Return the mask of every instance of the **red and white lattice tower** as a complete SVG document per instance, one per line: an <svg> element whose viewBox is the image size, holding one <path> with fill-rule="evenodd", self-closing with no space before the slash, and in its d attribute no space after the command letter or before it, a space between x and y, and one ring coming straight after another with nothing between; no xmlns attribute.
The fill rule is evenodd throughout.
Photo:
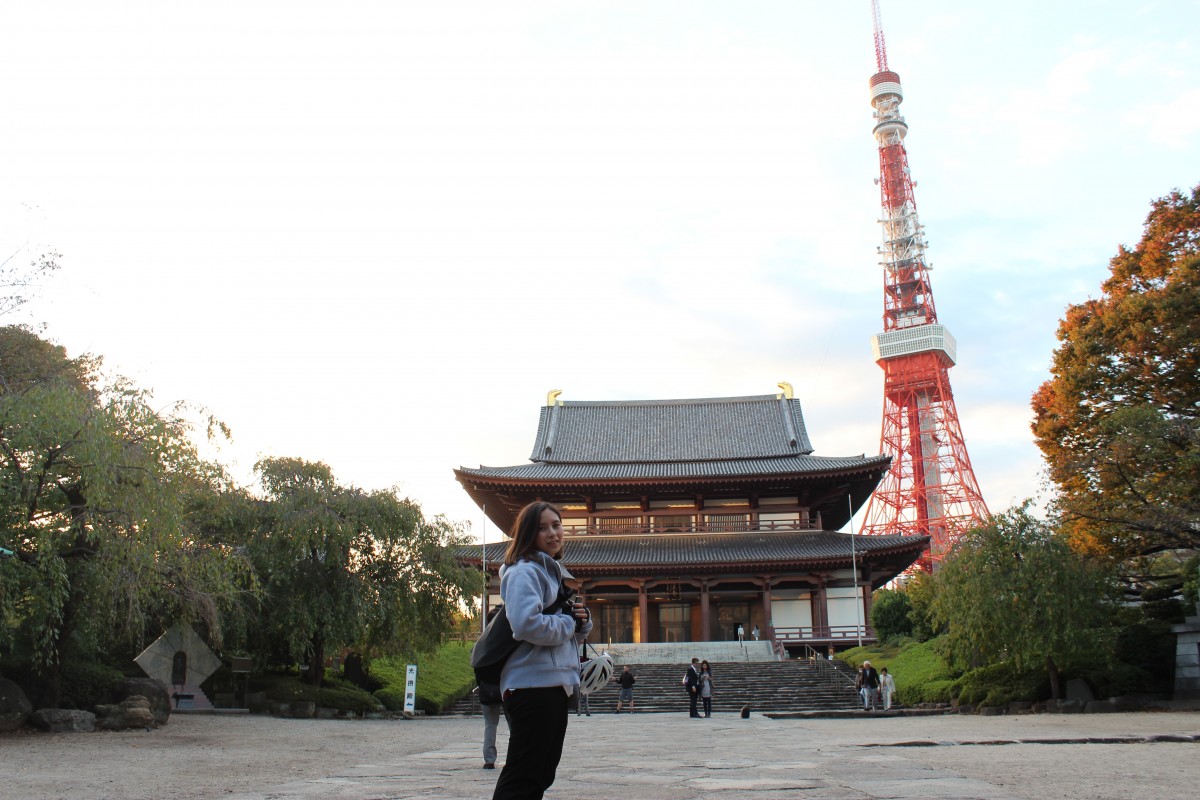
<svg viewBox="0 0 1200 800"><path fill-rule="evenodd" d="M874 136L878 142L882 206L884 289L883 331L872 339L874 354L885 375L881 451L894 460L871 500L860 532L867 534L917 534L931 536L930 550L923 562L926 569L935 568L963 531L989 516L968 456L948 376L956 358L956 342L946 327L938 323L925 252L923 226L919 223L904 140L909 128L898 110L903 97L898 74L889 71L877 0L872 1L877 72L870 80L871 102L875 110Z"/></svg>

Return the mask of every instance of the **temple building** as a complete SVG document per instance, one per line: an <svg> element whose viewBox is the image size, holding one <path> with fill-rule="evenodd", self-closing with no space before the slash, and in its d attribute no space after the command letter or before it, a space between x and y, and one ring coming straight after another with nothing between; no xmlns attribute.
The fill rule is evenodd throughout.
<svg viewBox="0 0 1200 800"><path fill-rule="evenodd" d="M458 468L455 476L488 518L506 535L523 505L541 499L561 508L565 532L565 563L593 612L595 642L685 642L735 639L740 624L749 639L754 630L794 650L805 644L822 648L875 640L868 625L871 593L915 562L929 540L920 536L858 536L837 532L864 503L889 467L888 456L823 457L814 455L800 407L789 384L780 383L781 394L728 398L601 402L563 401L552 391L542 411L529 463L504 467ZM498 602L498 574L506 539L462 549L460 558L489 572L491 602Z"/></svg>

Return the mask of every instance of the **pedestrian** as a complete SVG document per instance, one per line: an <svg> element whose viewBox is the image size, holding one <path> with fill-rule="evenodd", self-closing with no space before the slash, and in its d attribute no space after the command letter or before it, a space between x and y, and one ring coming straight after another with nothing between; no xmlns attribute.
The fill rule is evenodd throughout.
<svg viewBox="0 0 1200 800"><path fill-rule="evenodd" d="M636 678L631 671L628 665L624 665L622 672L617 681L621 688L617 705L616 713L620 713L622 709L622 703L627 703L629 712L633 713L634 709L633 688Z"/></svg>
<svg viewBox="0 0 1200 800"><path fill-rule="evenodd" d="M737 639L739 643L744 641L744 628L742 624L738 623L736 630Z"/></svg>
<svg viewBox="0 0 1200 800"><path fill-rule="evenodd" d="M878 671L872 666L870 661L863 661L862 670L862 680L864 699L864 706L870 710L874 711L878 703L878 694L880 682Z"/></svg>
<svg viewBox="0 0 1200 800"><path fill-rule="evenodd" d="M752 636L756 642L760 640L760 631L759 627L756 623L752 630Z"/></svg>
<svg viewBox="0 0 1200 800"><path fill-rule="evenodd" d="M883 710L890 710L892 697L895 690L895 682L887 667L883 667L880 671L880 689L882 697Z"/></svg>
<svg viewBox="0 0 1200 800"><path fill-rule="evenodd" d="M711 718L712 708L713 685L711 667L708 660L701 661L700 672L700 689L699 693L701 698L704 711L703 717L707 718Z"/></svg>
<svg viewBox="0 0 1200 800"><path fill-rule="evenodd" d="M559 562L563 554L563 530L560 511L550 503L534 502L521 509L514 524L500 571L500 592L515 639L522 642L507 660L501 673L500 688L510 733L506 762L495 787L493 800L539 800L553 783L564 745L570 697L580 685L578 649L592 628L589 611L578 597L571 603L565 581L574 578Z"/></svg>
<svg viewBox="0 0 1200 800"><path fill-rule="evenodd" d="M502 699L496 687L492 686L487 689L479 685L476 689L481 707L484 724L484 730L482 747L484 763L482 768L490 770L494 769L498 754L496 744L499 721L503 713ZM490 610L487 616L487 623L491 621L502 608L500 604Z"/></svg>
<svg viewBox="0 0 1200 800"><path fill-rule="evenodd" d="M581 687L578 691L577 710L577 717L581 714L590 716L589 693L584 692Z"/></svg>
<svg viewBox="0 0 1200 800"><path fill-rule="evenodd" d="M699 698L699 679L700 675L699 662L699 658L693 657L683 679L683 685L688 695L689 701L689 716L692 718L699 718L699 714L697 710L697 702Z"/></svg>
<svg viewBox="0 0 1200 800"><path fill-rule="evenodd" d="M485 702L481 694L480 698L483 720L484 718L483 752L484 763L483 768L489 770L495 769L495 765L497 758L497 750L496 743L498 727L503 710L502 703L494 701Z"/></svg>
<svg viewBox="0 0 1200 800"><path fill-rule="evenodd" d="M854 688L859 697L865 711L867 706L864 684L864 668L860 665L857 669L856 676L854 684Z"/></svg>

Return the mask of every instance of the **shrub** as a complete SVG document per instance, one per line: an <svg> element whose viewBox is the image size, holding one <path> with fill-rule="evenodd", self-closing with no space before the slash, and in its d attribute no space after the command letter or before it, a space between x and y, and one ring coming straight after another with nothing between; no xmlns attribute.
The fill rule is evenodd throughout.
<svg viewBox="0 0 1200 800"><path fill-rule="evenodd" d="M960 703L976 705L1002 706L1018 700L1038 701L1049 697L1048 673L1038 670L1017 670L1009 661L972 670L961 676L953 689Z"/></svg>
<svg viewBox="0 0 1200 800"><path fill-rule="evenodd" d="M60 708L89 709L98 704L110 702L122 683L125 675L119 670L103 664L89 662L70 662L63 668L60 679Z"/></svg>
<svg viewBox="0 0 1200 800"><path fill-rule="evenodd" d="M913 624L909 616L912 608L911 600L906 592L883 589L875 593L870 614L870 622L880 640L890 642L901 637L912 636Z"/></svg>

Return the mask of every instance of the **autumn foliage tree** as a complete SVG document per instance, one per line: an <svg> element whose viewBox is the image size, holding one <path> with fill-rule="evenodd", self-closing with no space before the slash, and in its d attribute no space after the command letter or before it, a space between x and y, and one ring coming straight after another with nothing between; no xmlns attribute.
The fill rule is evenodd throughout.
<svg viewBox="0 0 1200 800"><path fill-rule="evenodd" d="M1111 262L1111 275L1104 283L1101 297L1069 307L1057 333L1061 344L1054 353L1050 379L1035 392L1033 432L1058 491L1062 523L1076 549L1123 560L1200 547L1200 184L1190 194L1176 191L1152 203L1142 239L1131 249L1121 246Z"/></svg>

